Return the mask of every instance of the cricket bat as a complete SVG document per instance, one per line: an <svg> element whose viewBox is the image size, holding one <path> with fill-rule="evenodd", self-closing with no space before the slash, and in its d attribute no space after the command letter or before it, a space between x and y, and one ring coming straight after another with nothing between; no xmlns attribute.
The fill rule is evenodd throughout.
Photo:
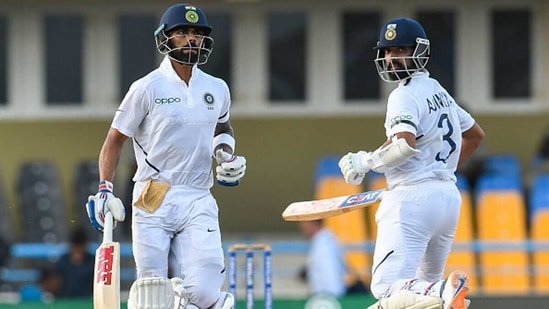
<svg viewBox="0 0 549 309"><path fill-rule="evenodd" d="M305 221L322 219L343 214L345 213L372 205L380 201L385 190L386 189L369 191L346 196L337 197L318 200L304 201L294 202L287 206L285 210L283 211L282 216L285 221Z"/></svg>
<svg viewBox="0 0 549 309"><path fill-rule="evenodd" d="M120 309L120 244L117 242L113 242L113 218L112 214L109 210L105 216L105 220L102 243L96 251L94 273L93 298L94 309Z"/></svg>

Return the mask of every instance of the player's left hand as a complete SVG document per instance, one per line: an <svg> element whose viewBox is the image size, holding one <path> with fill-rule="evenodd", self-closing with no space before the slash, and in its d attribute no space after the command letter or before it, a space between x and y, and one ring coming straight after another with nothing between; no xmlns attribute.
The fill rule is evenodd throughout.
<svg viewBox="0 0 549 309"><path fill-rule="evenodd" d="M240 183L240 179L244 176L246 168L246 161L245 157L232 154L226 152L221 149L217 149L215 157L218 165L216 168L216 176L218 184L229 187L236 186Z"/></svg>
<svg viewBox="0 0 549 309"><path fill-rule="evenodd" d="M353 185L357 185L361 184L364 179L366 174L371 170L367 162L370 156L370 153L365 151L360 151L356 153L348 153L340 159L338 164L346 182Z"/></svg>

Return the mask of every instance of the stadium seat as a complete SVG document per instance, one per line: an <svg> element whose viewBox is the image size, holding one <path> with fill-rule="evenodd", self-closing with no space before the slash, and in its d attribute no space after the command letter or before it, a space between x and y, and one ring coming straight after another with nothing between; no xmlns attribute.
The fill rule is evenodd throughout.
<svg viewBox="0 0 549 309"><path fill-rule="evenodd" d="M22 237L23 241L28 242L56 243L66 241L67 237L67 230L66 209L61 190L61 184L56 166L53 163L45 161L29 161L22 164L19 171L18 186L18 192L19 204L21 211L19 219L21 223L23 233Z"/></svg>
<svg viewBox="0 0 549 309"><path fill-rule="evenodd" d="M386 180L384 174L376 173L372 171L368 173L367 182L367 190L371 191L378 190L386 188ZM375 214L380 204L378 203L371 206L366 209L367 215L368 229L368 234L372 242L375 242L377 235L377 225L375 221Z"/></svg>
<svg viewBox="0 0 549 309"><path fill-rule="evenodd" d="M542 244L549 242L549 174L542 174L535 178L530 191L530 207L531 239L533 243L533 250L532 254L533 266L533 281L534 291L538 293L545 293L549 292L549 248Z"/></svg>
<svg viewBox="0 0 549 309"><path fill-rule="evenodd" d="M338 165L339 157L334 157L328 156L320 159L317 167L315 181L315 199L321 199L353 194L362 192L363 188L359 186L347 184L341 174ZM365 212L363 208L341 215L325 219L325 226L333 231L336 236L343 245L365 244L368 240L365 222ZM362 281L367 285L370 280L370 272L368 271L371 265L371 254L364 252L348 252L346 256L349 266L353 268L354 272L360 274Z"/></svg>
<svg viewBox="0 0 549 309"><path fill-rule="evenodd" d="M494 154L486 157L484 161L484 167L485 173L494 174L502 174L520 176L521 174L521 168L519 160L517 156L510 154Z"/></svg>
<svg viewBox="0 0 549 309"><path fill-rule="evenodd" d="M481 270L481 283L482 291L486 294L523 294L529 291L529 281L528 256L526 245L527 239L525 213L525 204L522 192L521 183L516 178L504 173L487 173L480 177L477 184L477 204L476 211L478 238L480 244L479 259Z"/></svg>
<svg viewBox="0 0 549 309"><path fill-rule="evenodd" d="M470 186L466 178L460 175L457 175L457 185L461 193L462 201L459 220L454 240L453 249L448 258L445 271L448 276L453 270L462 270L466 272L468 276L470 289L471 293L475 293L478 285L478 282L476 270L476 258L473 246L474 242L473 223L472 210L473 212L473 206Z"/></svg>

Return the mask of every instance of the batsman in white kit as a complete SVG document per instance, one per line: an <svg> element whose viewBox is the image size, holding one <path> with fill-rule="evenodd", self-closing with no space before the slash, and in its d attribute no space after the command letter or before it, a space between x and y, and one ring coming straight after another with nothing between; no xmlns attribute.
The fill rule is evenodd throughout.
<svg viewBox="0 0 549 309"><path fill-rule="evenodd" d="M132 214L132 248L137 270L137 279L130 288L128 309L156 308L161 309L229 309L234 307L234 296L221 290L225 277L224 253L222 247L217 203L210 191L214 183L212 172L212 159L216 159L216 178L219 185L230 187L238 185L246 170L245 157L235 155L235 139L230 120L230 92L226 82L202 71L198 66L207 62L213 46L212 31L205 14L200 8L191 4L176 4L166 9L154 34L157 49L164 57L159 67L133 83L117 110L99 156L100 183L98 195L90 196L87 207L91 222L97 229L102 229L106 212L110 211L116 221L124 221L124 208L114 195L112 182L123 145L128 139L132 139L137 167L134 179ZM168 278L169 256L173 257L173 278Z"/></svg>
<svg viewBox="0 0 549 309"><path fill-rule="evenodd" d="M460 212L461 198L456 182L455 172L458 165L470 158L484 137L484 132L471 115L459 106L448 92L434 79L429 76L426 66L430 56L430 43L423 28L417 21L407 18L395 18L384 24L380 32L375 65L382 80L399 84L388 97L386 116L384 125L387 139L384 144L372 152L362 151L347 154L340 159L339 166L346 181L351 184L360 184L370 170L385 174L387 186L375 217L378 228L372 267L371 291L378 301L369 308L398 309L463 309L469 306L469 300L465 298L468 290L467 275L460 271L454 271L447 278L443 278L445 265L451 249Z"/></svg>

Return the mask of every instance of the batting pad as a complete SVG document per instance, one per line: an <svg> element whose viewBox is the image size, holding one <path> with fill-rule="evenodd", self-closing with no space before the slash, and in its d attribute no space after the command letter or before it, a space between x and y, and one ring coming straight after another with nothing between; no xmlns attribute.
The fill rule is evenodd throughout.
<svg viewBox="0 0 549 309"><path fill-rule="evenodd" d="M135 281L130 288L129 298L127 304L127 309L173 309L174 303L174 293L171 281L167 278L143 278Z"/></svg>

